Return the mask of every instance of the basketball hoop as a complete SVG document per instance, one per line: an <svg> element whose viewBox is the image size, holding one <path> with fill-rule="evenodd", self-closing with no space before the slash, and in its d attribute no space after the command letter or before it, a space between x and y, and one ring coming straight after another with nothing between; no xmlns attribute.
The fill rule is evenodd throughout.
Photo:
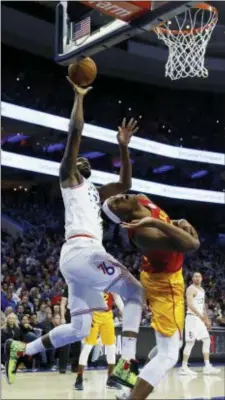
<svg viewBox="0 0 225 400"><path fill-rule="evenodd" d="M168 60L166 64L165 75L171 78L171 80L177 80L182 78L195 77L208 78L208 71L204 64L206 48L218 20L218 12L216 8L206 3L199 3L188 9L184 13L174 17L159 25L155 30L159 40L163 41L168 48L169 52Z"/></svg>

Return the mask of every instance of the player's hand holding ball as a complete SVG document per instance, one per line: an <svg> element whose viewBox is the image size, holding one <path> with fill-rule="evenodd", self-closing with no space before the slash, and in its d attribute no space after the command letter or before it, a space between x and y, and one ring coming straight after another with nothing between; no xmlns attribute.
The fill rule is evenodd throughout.
<svg viewBox="0 0 225 400"><path fill-rule="evenodd" d="M128 146L129 143L133 134L134 134L138 131L137 122L134 118L131 118L129 122L127 124L126 119L125 117L122 122L122 125L118 127L118 133L117 137L118 143L122 146Z"/></svg>
<svg viewBox="0 0 225 400"><path fill-rule="evenodd" d="M82 96L84 96L93 88L89 86L93 81L94 81L97 75L97 68L95 63L92 59L87 57L87 58L82 59L78 62L73 64L70 64L68 68L68 75L67 79L73 88L74 91L78 94Z"/></svg>
<svg viewBox="0 0 225 400"><path fill-rule="evenodd" d="M91 89L92 91L92 87L83 88L73 83L73 82L68 75L66 78L70 84L74 91L77 95L82 96L84 97Z"/></svg>

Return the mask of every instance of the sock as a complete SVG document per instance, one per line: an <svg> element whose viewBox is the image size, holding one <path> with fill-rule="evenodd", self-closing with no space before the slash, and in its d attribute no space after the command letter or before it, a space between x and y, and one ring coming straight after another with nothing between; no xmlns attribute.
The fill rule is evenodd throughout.
<svg viewBox="0 0 225 400"><path fill-rule="evenodd" d="M188 365L188 363L183 361L182 365L183 367L187 367Z"/></svg>
<svg viewBox="0 0 225 400"><path fill-rule="evenodd" d="M31 356L43 351L46 350L42 342L41 338L39 338L27 344L26 347L25 354Z"/></svg>
<svg viewBox="0 0 225 400"><path fill-rule="evenodd" d="M208 367L210 366L210 364L209 360L205 360L205 366Z"/></svg>
<svg viewBox="0 0 225 400"><path fill-rule="evenodd" d="M129 361L136 358L136 348L137 338L131 337L123 337L122 340L122 358L128 361Z"/></svg>

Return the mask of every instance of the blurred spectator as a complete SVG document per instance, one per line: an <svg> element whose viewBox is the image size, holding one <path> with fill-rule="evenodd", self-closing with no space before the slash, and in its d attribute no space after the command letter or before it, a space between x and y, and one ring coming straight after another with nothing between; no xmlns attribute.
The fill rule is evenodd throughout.
<svg viewBox="0 0 225 400"><path fill-rule="evenodd" d="M16 314L18 318L18 319L20 323L24 315L24 307L21 303L20 305L18 305L17 309Z"/></svg>
<svg viewBox="0 0 225 400"><path fill-rule="evenodd" d="M28 297L27 295L23 295L21 301L21 303L19 304L23 305L24 309L24 313L27 314L31 314L32 311L33 313L34 307L33 305L30 301L29 303Z"/></svg>
<svg viewBox="0 0 225 400"><path fill-rule="evenodd" d="M21 334L21 340L27 343L28 343L36 339L37 337L34 330L32 326L29 322L29 317L28 315L24 315L22 319L20 324Z"/></svg>
<svg viewBox="0 0 225 400"><path fill-rule="evenodd" d="M4 349L4 345L5 343L8 339L21 340L21 332L18 321L17 317L14 313L10 313L6 318L5 324L2 326L1 331L1 359L3 363L5 359Z"/></svg>
<svg viewBox="0 0 225 400"><path fill-rule="evenodd" d="M33 328L39 328L39 324L38 320L37 315L38 314L34 313L30 315L30 324L32 327Z"/></svg>
<svg viewBox="0 0 225 400"><path fill-rule="evenodd" d="M46 316L46 305L43 301L40 306L39 312L38 310L37 312L37 319L39 323L41 323L45 320Z"/></svg>
<svg viewBox="0 0 225 400"><path fill-rule="evenodd" d="M3 312L2 310L1 312L1 316L0 327L2 328L6 322L6 317L4 313Z"/></svg>
<svg viewBox="0 0 225 400"><path fill-rule="evenodd" d="M7 295L7 303L8 307L11 307L14 313L16 310L17 303L13 300L13 295L12 291L8 290Z"/></svg>
<svg viewBox="0 0 225 400"><path fill-rule="evenodd" d="M53 317L60 314L60 306L58 305L54 305L53 308Z"/></svg>

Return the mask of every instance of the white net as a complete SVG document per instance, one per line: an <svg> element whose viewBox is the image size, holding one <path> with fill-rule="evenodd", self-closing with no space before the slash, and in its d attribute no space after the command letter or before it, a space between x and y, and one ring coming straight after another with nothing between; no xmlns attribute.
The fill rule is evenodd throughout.
<svg viewBox="0 0 225 400"><path fill-rule="evenodd" d="M187 9L184 14L175 17L170 21L168 20L155 29L158 38L164 42L168 48L169 52L168 60L166 64L165 72L165 76L169 77L173 80L177 80L182 78L197 77L208 78L208 71L205 65L205 54L207 45L218 20L218 15L217 10L213 7L207 5L207 9L203 3L195 8Z"/></svg>

